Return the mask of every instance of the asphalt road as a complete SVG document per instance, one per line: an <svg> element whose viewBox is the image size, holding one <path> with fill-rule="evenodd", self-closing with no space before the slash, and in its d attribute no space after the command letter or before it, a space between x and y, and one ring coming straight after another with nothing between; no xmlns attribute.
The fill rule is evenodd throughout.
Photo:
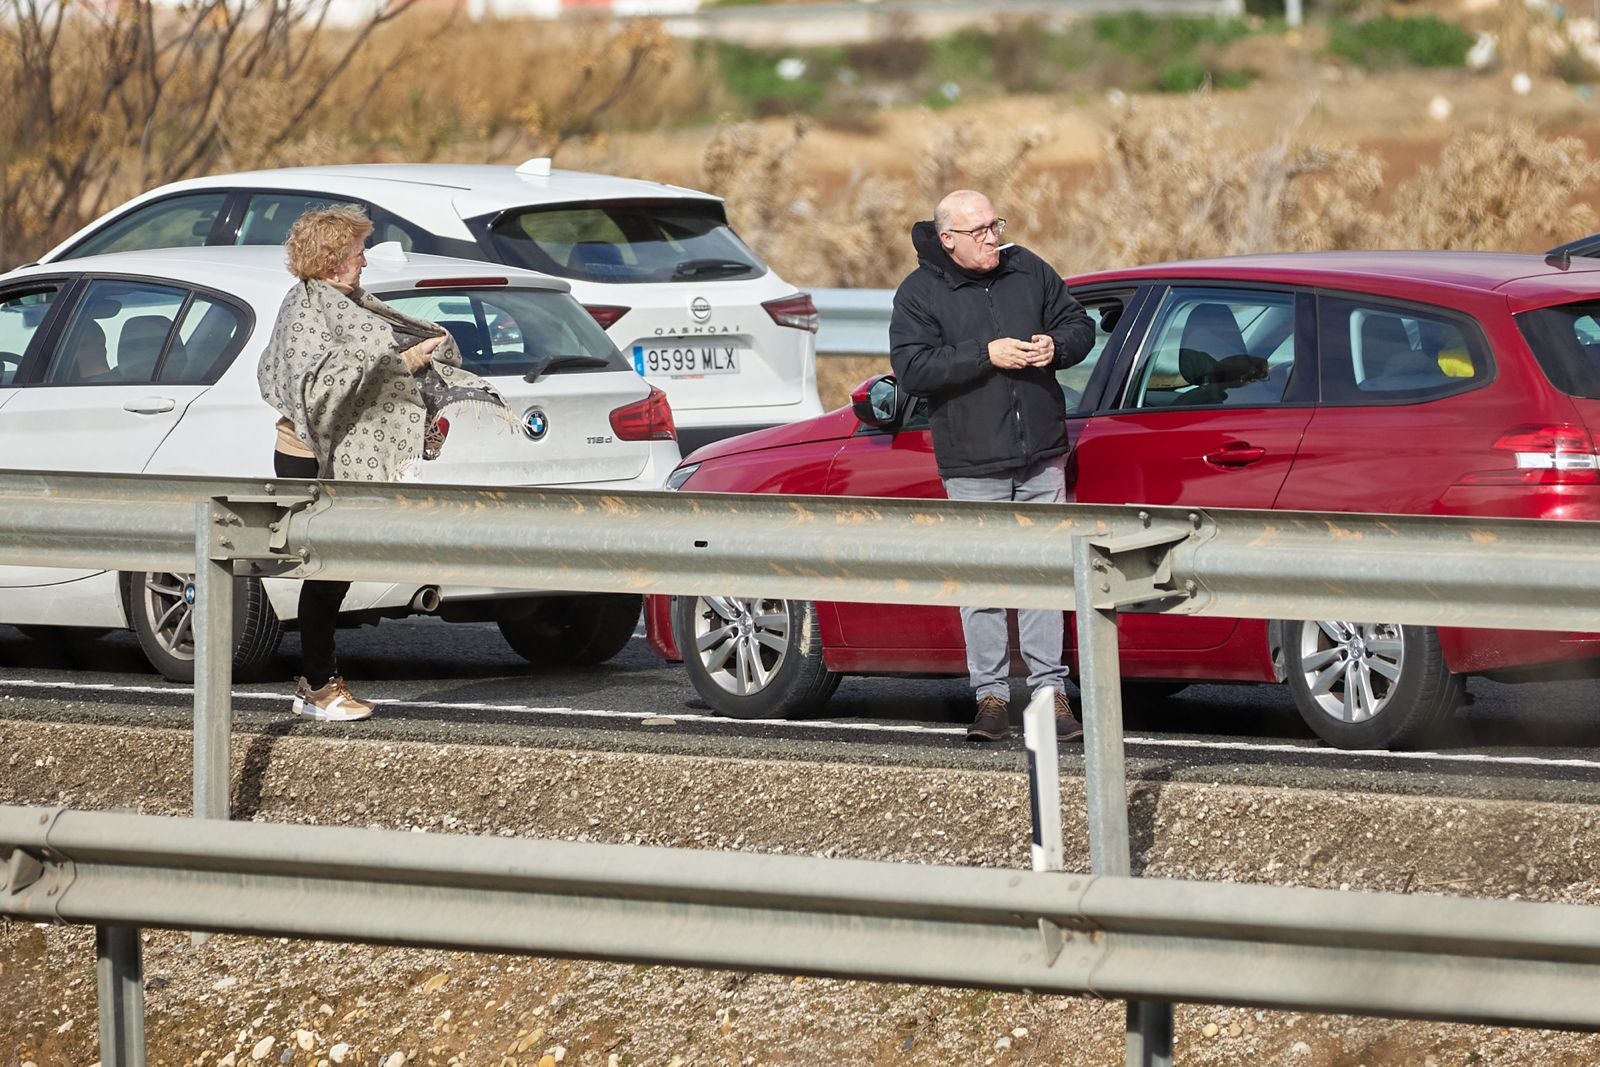
<svg viewBox="0 0 1600 1067"><path fill-rule="evenodd" d="M963 739L972 704L963 679L846 679L822 717L790 722L728 720L713 715L693 690L680 666L657 661L640 637L608 665L548 671L529 666L507 648L492 625L452 625L416 619L340 632L341 667L359 694L384 703L372 721L355 724L311 723L290 715L288 682L237 684L234 691L236 727L245 732L291 733L321 731L394 740L511 745L1015 770L1026 766L1020 736L997 745L977 745ZM1600 682L1554 682L1510 686L1475 680L1453 730L1431 752L1394 754L1346 753L1325 747L1301 724L1283 687L1198 685L1162 702L1124 708L1130 774L1146 781L1196 781L1453 796L1592 801L1600 781ZM164 682L146 666L130 633L68 639L0 626L0 718L189 728L192 690ZM286 636L273 672L286 679L296 672L298 638ZM1063 750L1063 774L1082 774L1081 762L1069 748Z"/></svg>

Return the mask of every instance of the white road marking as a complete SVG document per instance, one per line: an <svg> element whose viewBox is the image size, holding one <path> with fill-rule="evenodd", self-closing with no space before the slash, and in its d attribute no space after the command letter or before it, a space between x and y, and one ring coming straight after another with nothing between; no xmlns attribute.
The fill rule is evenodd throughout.
<svg viewBox="0 0 1600 1067"><path fill-rule="evenodd" d="M634 720L669 717L675 721L727 725L746 722L749 726L848 732L964 736L966 727L814 720L754 719L740 720L700 713L629 712L601 709L492 703L378 699L379 707L498 712L530 716L555 715L601 719ZM1267 752L1320 757L1332 762L1357 759L1385 759L1422 762L1562 768L1600 770L1600 760L1472 753L1346 751L1309 743L1304 744L1181 739L1126 735L1126 744L1158 748L1255 753ZM24 689L141 694L193 694L193 687L176 685L152 686L24 680L0 682L0 693L7 689ZM292 697L287 693L233 690L234 700L290 703Z"/></svg>

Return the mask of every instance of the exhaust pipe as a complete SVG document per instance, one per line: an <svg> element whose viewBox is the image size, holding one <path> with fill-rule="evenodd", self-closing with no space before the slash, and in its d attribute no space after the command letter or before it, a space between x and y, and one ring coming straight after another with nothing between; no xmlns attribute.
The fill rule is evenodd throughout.
<svg viewBox="0 0 1600 1067"><path fill-rule="evenodd" d="M439 587L430 585L420 588L413 597L411 601L411 607L415 610L426 613L431 613L437 610L441 602Z"/></svg>

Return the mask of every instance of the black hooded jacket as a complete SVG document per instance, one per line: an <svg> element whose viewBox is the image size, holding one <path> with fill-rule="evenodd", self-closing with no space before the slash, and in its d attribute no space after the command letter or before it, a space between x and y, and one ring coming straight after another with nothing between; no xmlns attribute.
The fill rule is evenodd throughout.
<svg viewBox="0 0 1600 1067"><path fill-rule="evenodd" d="M1094 328L1087 314L1067 290L1059 275L1036 255L1017 245L1003 247L997 269L981 277L961 270L945 250L931 221L916 222L911 234L920 264L896 290L890 327L891 362L898 381L908 393L929 398L933 446L939 474L944 477L982 476L1021 467L1067 452L1065 400L1053 372L1080 363L1094 343ZM1040 333L1054 337L1056 357L1052 366L1003 371L989 362L988 343L1005 336L1025 341Z"/></svg>

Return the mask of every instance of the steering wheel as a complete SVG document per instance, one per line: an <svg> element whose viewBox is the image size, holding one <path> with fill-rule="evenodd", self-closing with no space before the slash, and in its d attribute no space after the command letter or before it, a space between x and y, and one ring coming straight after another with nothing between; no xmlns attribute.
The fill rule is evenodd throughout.
<svg viewBox="0 0 1600 1067"><path fill-rule="evenodd" d="M0 352L0 384L9 384L14 378L20 367L22 357L18 354L11 352Z"/></svg>

